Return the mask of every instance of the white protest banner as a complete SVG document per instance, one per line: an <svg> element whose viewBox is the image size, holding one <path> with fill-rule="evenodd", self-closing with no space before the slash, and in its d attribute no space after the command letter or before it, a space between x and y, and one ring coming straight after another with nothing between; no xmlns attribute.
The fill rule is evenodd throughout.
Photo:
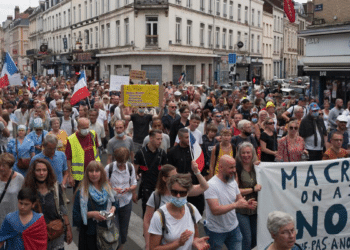
<svg viewBox="0 0 350 250"><path fill-rule="evenodd" d="M120 91L122 85L128 85L129 83L129 76L122 76L114 75L110 75L110 91Z"/></svg>
<svg viewBox="0 0 350 250"><path fill-rule="evenodd" d="M10 85L13 86L22 86L22 82L21 75L18 73L14 73L16 74L10 75L8 76L9 82Z"/></svg>
<svg viewBox="0 0 350 250"><path fill-rule="evenodd" d="M54 69L48 69L47 72L48 75L54 75L55 74Z"/></svg>
<svg viewBox="0 0 350 250"><path fill-rule="evenodd" d="M258 228L257 232L258 240L258 249L264 249L273 241L267 229L267 220L269 212L278 211L282 211L291 214L296 221L297 237L297 243L301 245L303 249L318 250L325 249L350 249L350 224L348 222L350 207L350 190L349 186L350 182L349 158L345 159L333 160L324 161L280 163L261 163L256 167L257 181L263 187L258 195Z"/></svg>

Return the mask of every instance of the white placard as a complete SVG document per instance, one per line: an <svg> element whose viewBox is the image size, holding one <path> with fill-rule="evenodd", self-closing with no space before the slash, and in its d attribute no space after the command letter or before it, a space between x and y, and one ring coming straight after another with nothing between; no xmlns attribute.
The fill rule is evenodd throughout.
<svg viewBox="0 0 350 250"><path fill-rule="evenodd" d="M128 76L129 74L130 69L128 68L117 68L117 75L122 76Z"/></svg>
<svg viewBox="0 0 350 250"><path fill-rule="evenodd" d="M261 191L258 194L258 224L257 235L258 245L257 249L264 249L273 241L266 227L268 214L274 211L282 211L288 213L295 219L297 232L296 239L303 249L313 250L320 249L349 249L350 224L349 221L350 203L349 194L350 172L349 170L350 166L349 162L350 158L342 159L322 161L318 161L271 163L261 163L256 167L257 181L262 187Z"/></svg>
<svg viewBox="0 0 350 250"><path fill-rule="evenodd" d="M12 76L8 75L9 83L12 86L22 86L22 82L21 75L18 73L14 74Z"/></svg>
<svg viewBox="0 0 350 250"><path fill-rule="evenodd" d="M55 73L54 74L54 69L48 69L47 72L48 75L54 75Z"/></svg>
<svg viewBox="0 0 350 250"><path fill-rule="evenodd" d="M122 76L114 75L110 75L110 91L121 91L121 86L124 85L128 85L129 83L129 76Z"/></svg>

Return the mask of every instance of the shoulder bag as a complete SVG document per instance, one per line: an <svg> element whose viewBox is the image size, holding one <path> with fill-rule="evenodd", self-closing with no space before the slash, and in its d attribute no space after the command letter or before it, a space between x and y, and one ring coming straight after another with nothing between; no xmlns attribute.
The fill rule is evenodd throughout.
<svg viewBox="0 0 350 250"><path fill-rule="evenodd" d="M18 151L18 141L17 138L15 142L16 144L16 152L18 160L17 163L17 167L20 169L27 170L29 168L30 164L31 158L20 158Z"/></svg>
<svg viewBox="0 0 350 250"><path fill-rule="evenodd" d="M63 220L63 216L59 208L59 189L57 181L54 185L54 193L55 207L60 218L55 220L50 221L47 225L48 238L50 242L51 241L54 240L61 236L65 231Z"/></svg>
<svg viewBox="0 0 350 250"><path fill-rule="evenodd" d="M12 170L11 174L8 181L7 182L3 191L0 198L0 205L4 197L8 187L11 181L14 174L14 171Z"/></svg>

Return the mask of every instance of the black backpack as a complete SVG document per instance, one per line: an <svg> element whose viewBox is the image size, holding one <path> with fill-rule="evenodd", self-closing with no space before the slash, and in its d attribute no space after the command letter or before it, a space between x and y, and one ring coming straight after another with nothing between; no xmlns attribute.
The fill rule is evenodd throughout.
<svg viewBox="0 0 350 250"><path fill-rule="evenodd" d="M164 233L168 233L169 231L167 225L166 227L166 222L165 215L163 210L159 208L159 209L155 210L160 213L161 217L162 229L162 234L164 237ZM194 211L193 205L192 205L188 203L186 203L186 204L190 211L192 220L195 226L197 224L196 221Z"/></svg>

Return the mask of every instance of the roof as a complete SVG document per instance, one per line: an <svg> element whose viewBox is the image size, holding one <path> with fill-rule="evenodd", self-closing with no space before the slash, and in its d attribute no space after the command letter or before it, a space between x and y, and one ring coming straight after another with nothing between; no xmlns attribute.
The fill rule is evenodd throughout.
<svg viewBox="0 0 350 250"><path fill-rule="evenodd" d="M299 36L308 36L317 35L321 35L325 34L326 35L334 33L349 33L350 31L350 25L342 25L340 26L331 26L319 28L310 29L299 31Z"/></svg>

